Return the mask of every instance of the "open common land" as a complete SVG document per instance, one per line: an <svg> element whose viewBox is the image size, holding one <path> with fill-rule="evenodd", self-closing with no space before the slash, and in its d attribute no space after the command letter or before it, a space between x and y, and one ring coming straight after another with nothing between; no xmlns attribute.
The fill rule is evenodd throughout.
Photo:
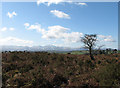
<svg viewBox="0 0 120 88"><path fill-rule="evenodd" d="M13 52L3 52L2 55L2 74L3 88L8 88L6 87L15 88L51 88L56 87L54 88L62 87L66 88L73 87L89 87L108 86L120 86L120 54L116 53L117 54L104 54L94 55L95 60L94 61L90 59L89 55L81 54L70 54L72 53L64 54L53 53L43 52L19 52L15 51Z"/></svg>

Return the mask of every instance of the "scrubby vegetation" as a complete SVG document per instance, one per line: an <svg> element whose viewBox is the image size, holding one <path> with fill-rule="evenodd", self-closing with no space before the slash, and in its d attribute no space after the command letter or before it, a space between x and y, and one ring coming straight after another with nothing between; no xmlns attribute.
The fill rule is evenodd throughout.
<svg viewBox="0 0 120 88"><path fill-rule="evenodd" d="M120 86L120 54L114 53L116 54L102 54L94 55L95 60L94 61L90 59L89 55L78 55L67 53L69 54L46 53L48 52L20 52L14 51L16 52L6 52L2 53L2 80L3 88L57 88L62 87L66 88L73 87L89 87L108 86L112 87L110 86L116 87Z"/></svg>

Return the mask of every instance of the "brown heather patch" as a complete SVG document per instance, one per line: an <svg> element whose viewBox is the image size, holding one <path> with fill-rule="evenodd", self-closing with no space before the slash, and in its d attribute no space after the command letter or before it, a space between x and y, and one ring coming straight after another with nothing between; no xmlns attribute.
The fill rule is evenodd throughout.
<svg viewBox="0 0 120 88"><path fill-rule="evenodd" d="M74 86L77 87L84 86L88 87L92 86L105 86L105 83L107 86L120 86L120 74L120 69L117 68L118 65L119 67L120 61L120 54L114 54L104 55L106 54L96 55L94 56L95 60L96 61L91 61L89 55L61 54L54 53L40 52L9 52L7 53L2 53L2 71L3 79L2 77L3 83L3 88L5 87L5 88L9 85L12 87L16 86L20 88L39 88L43 87L46 88L50 88L54 86L59 87L64 86L65 88ZM103 80L107 78L105 77L108 77L107 84L106 83L107 82ZM108 71L105 70L107 69ZM113 74L114 72L114 76Z"/></svg>

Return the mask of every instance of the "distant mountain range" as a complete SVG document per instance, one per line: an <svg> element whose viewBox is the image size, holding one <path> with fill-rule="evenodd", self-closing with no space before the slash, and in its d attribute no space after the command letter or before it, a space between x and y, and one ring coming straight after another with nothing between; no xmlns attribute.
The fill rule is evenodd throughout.
<svg viewBox="0 0 120 88"><path fill-rule="evenodd" d="M83 48L76 48L64 47L60 47L52 45L47 45L49 46L34 46L30 47L26 46L2 46L2 51L71 51L82 50L86 50Z"/></svg>

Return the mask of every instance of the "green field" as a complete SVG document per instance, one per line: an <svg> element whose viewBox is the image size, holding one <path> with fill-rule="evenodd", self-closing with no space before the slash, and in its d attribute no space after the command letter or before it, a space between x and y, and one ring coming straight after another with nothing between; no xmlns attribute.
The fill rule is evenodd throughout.
<svg viewBox="0 0 120 88"><path fill-rule="evenodd" d="M89 53L88 51L72 51L71 54L77 54L77 55Z"/></svg>

